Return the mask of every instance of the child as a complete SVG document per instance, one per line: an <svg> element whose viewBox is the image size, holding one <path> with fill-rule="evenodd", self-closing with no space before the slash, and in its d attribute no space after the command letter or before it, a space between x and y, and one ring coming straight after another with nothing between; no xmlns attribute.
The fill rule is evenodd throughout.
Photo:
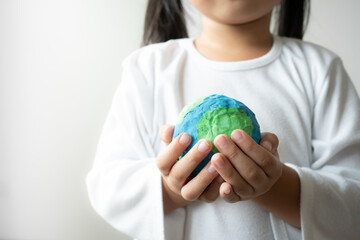
<svg viewBox="0 0 360 240"><path fill-rule="evenodd" d="M122 82L117 90L99 142L94 166L86 179L91 203L98 213L115 228L137 239L356 239L360 233L360 103L359 98L339 58L333 53L319 46L301 41L306 17L306 1L284 0L280 7L278 35L272 35L269 30L272 10L280 0L189 0L202 14L202 32L196 40L187 37L180 0L151 0L148 5L144 37L144 43L149 45L136 51L124 60ZM173 127L182 108L196 99L216 93L232 97L246 104L255 113L263 134L261 142L257 144L242 131L235 130L229 138L224 135L218 135L214 142L219 151L195 178L188 180L188 176L196 166L210 151L211 143L205 139L197 143L179 162L174 163L191 141L188 134L181 134L171 142Z"/></svg>

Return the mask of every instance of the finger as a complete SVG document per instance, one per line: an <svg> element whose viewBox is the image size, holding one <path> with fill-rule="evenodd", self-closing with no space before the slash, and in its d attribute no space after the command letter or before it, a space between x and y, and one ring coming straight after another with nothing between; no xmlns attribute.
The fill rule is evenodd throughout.
<svg viewBox="0 0 360 240"><path fill-rule="evenodd" d="M184 151L188 146L191 142L191 140L192 140L190 135L186 133L183 133L178 136L158 155L157 160L157 166L162 174L162 175L166 176L169 174L170 170Z"/></svg>
<svg viewBox="0 0 360 240"><path fill-rule="evenodd" d="M281 169L280 161L276 158L264 148L258 144L247 134L243 131L238 129L233 131L231 136L236 145L241 149L244 154L245 154L251 159L256 162L257 165L261 167L261 168L268 177L277 176L279 169ZM255 175L252 172L251 175ZM276 141L274 145L276 146Z"/></svg>
<svg viewBox="0 0 360 240"><path fill-rule="evenodd" d="M212 147L211 142L206 139L202 139L196 143L178 162L174 165L171 171L170 176L176 180L174 181L180 182L185 180L183 179L188 179L190 175L199 164L207 155L210 151Z"/></svg>
<svg viewBox="0 0 360 240"><path fill-rule="evenodd" d="M242 177L245 181L251 185L255 189L259 189L268 178L265 173L263 169L252 159L241 150L237 144L232 141L224 134L219 134L214 140L215 145L224 156L229 160L236 170ZM235 183L229 182L236 187L234 191L238 191L236 181ZM264 150L269 155L268 151Z"/></svg>
<svg viewBox="0 0 360 240"><path fill-rule="evenodd" d="M199 200L204 201L209 203L213 202L218 198L219 194L219 190L221 185L224 181L224 180L219 174L204 191L201 195L200 194Z"/></svg>
<svg viewBox="0 0 360 240"><path fill-rule="evenodd" d="M220 192L220 196L226 201L232 203L237 202L241 200L241 197L239 196L234 192L232 187L230 183L225 182L221 184L219 192Z"/></svg>
<svg viewBox="0 0 360 240"><path fill-rule="evenodd" d="M169 145L171 143L173 134L174 132L174 128L176 128L172 125L163 125L160 130L159 133L160 139L167 145Z"/></svg>
<svg viewBox="0 0 360 240"><path fill-rule="evenodd" d="M264 148L273 154L275 154L275 153L277 150L279 143L278 137L275 134L267 132L265 132L261 134L261 140L259 144Z"/></svg>
<svg viewBox="0 0 360 240"><path fill-rule="evenodd" d="M217 171L221 176L224 180L233 186L236 186L234 190L235 190L236 194L243 196L252 195L254 192L254 188L246 181L244 179L225 156L221 153L217 153L212 156L212 157L211 161Z"/></svg>
<svg viewBox="0 0 360 240"><path fill-rule="evenodd" d="M181 190L181 194L183 198L189 201L193 201L199 198L200 196L218 175L218 174L213 166L209 163L196 175L196 176L183 186Z"/></svg>

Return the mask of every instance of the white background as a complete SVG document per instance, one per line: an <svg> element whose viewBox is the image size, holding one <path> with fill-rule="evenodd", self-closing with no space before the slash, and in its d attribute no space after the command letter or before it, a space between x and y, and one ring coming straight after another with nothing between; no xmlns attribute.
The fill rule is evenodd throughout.
<svg viewBox="0 0 360 240"><path fill-rule="evenodd" d="M141 0L0 0L0 239L46 239L67 240L128 239L109 226L94 212L89 203L85 186L85 176L91 168L97 142L116 87L120 81L121 71L121 62L125 56L140 46L146 0ZM340 55L358 91L360 91L360 14L360 0L313 0L310 24L305 39L322 45L334 51Z"/></svg>

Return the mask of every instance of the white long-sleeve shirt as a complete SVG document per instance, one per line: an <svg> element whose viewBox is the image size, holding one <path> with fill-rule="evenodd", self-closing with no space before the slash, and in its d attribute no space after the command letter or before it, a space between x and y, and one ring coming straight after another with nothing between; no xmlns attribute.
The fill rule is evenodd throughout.
<svg viewBox="0 0 360 240"><path fill-rule="evenodd" d="M182 39L146 46L129 55L123 62L123 77L114 97L98 146L94 164L86 179L91 204L100 216L118 230L138 239L196 239L357 239L360 235L360 105L359 98L339 58L333 53L319 46L298 40L274 36L274 44L270 51L260 58L237 62L221 62L208 59L199 53L193 43L193 39ZM158 135L160 127L165 124L175 124L179 113L183 107L197 99L212 94L222 94L236 99L244 103L255 113L262 132L271 132L277 135L280 141L279 150L280 160L297 171L301 182L301 230L295 228L250 201L228 203L219 197L213 204L195 201L164 216L160 173L156 166L156 157L165 147Z"/></svg>

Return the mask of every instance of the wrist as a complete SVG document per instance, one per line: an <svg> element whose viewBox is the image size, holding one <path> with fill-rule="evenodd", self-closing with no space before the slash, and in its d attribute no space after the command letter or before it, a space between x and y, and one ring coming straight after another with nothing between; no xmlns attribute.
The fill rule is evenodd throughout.
<svg viewBox="0 0 360 240"><path fill-rule="evenodd" d="M266 191L260 195L259 195L252 200L257 201L261 201L264 199L266 199L271 196L275 194L278 194L279 186L283 185L282 184L282 180L283 182L285 177L286 179L286 171L287 171L286 167L287 167L285 164L281 163L281 167L280 174L271 187Z"/></svg>
<svg viewBox="0 0 360 240"><path fill-rule="evenodd" d="M161 178L162 184L163 206L164 214L170 213L172 211L176 209L184 206L188 204L190 202L186 200L181 196L182 195L176 193L170 189L163 177Z"/></svg>
<svg viewBox="0 0 360 240"><path fill-rule="evenodd" d="M278 217L281 218L296 227L300 228L300 180L298 175L295 170L283 164L282 173L280 177L270 189L264 194L253 199L255 203L272 213Z"/></svg>

